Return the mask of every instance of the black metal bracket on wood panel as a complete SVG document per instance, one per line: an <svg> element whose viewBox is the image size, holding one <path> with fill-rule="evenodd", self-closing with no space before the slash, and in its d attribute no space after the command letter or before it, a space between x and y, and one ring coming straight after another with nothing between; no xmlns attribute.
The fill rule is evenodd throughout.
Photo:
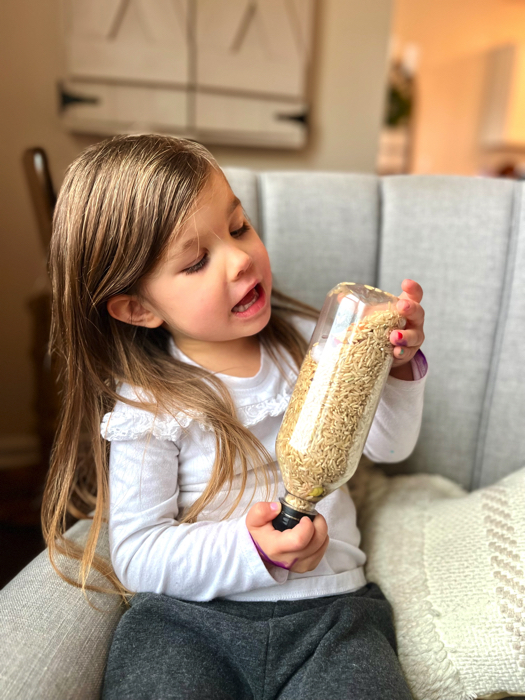
<svg viewBox="0 0 525 700"><path fill-rule="evenodd" d="M59 106L60 113L73 104L100 104L100 98L92 96L81 95L73 93L66 89L61 82L58 84Z"/></svg>
<svg viewBox="0 0 525 700"><path fill-rule="evenodd" d="M309 115L308 110L304 110L306 111L296 114L277 114L276 117L277 120L295 121L301 124L305 127L307 127L309 122Z"/></svg>

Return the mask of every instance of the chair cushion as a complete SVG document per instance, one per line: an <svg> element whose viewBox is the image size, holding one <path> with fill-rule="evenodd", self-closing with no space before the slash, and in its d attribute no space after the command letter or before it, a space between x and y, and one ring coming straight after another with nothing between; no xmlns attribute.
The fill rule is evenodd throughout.
<svg viewBox="0 0 525 700"><path fill-rule="evenodd" d="M342 281L349 281L373 284L377 273L379 210L379 180L376 176L363 174L311 172L268 172L259 174L260 200L260 217L265 243L271 262L275 288L321 309L321 307L329 290Z"/></svg>
<svg viewBox="0 0 525 700"><path fill-rule="evenodd" d="M89 593L90 605L79 589L63 581L54 570L45 551L36 558L0 592L0 614L2 634L0 638L0 697L7 699L42 700L98 700L108 652L113 634L124 608L117 596L98 593ZM80 542L85 541L91 522L83 519L67 532L69 539ZM60 558L60 565L67 574L73 577L78 576L78 565L73 561ZM107 531L104 531L99 541L98 553L107 557ZM88 582L98 585L105 584L101 576L93 571Z"/></svg>
<svg viewBox="0 0 525 700"><path fill-rule="evenodd" d="M367 578L380 586L393 607L397 633L399 658L415 700L469 700L479 697L525 695L525 467L493 485L467 494L460 486L441 476L423 474L389 477L374 467L368 482L368 488L360 512L364 551L368 554Z"/></svg>
<svg viewBox="0 0 525 700"><path fill-rule="evenodd" d="M388 473L438 473L459 483L468 490L491 484L525 463L525 442L518 417L525 404L519 392L524 357L520 336L514 330L519 327L519 314L514 314L509 328L505 321L511 303L510 288L514 262L509 256L514 250L509 245L515 211L519 206L519 186L511 180L454 176L429 176L419 175L382 178L382 216L380 270L377 286L397 295L402 279L407 277L418 281L424 289L425 329L426 339L423 348L431 369L425 392L425 404L420 438L412 455ZM506 453L496 469L495 463L484 461L482 482L481 464L487 427L488 411L501 439L489 445L506 445ZM502 351L507 367L505 375L513 378L512 389L504 391L495 414L490 411L493 391L500 397L500 380L493 384ZM514 401L519 406L514 413Z"/></svg>

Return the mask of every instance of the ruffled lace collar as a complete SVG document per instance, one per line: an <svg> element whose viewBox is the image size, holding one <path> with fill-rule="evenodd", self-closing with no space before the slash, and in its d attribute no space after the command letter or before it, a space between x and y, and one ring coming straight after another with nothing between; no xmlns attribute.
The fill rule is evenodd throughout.
<svg viewBox="0 0 525 700"><path fill-rule="evenodd" d="M293 385L291 386L283 379L281 392L273 397L265 399L257 403L237 406L238 415L242 423L247 427L257 424L269 416L274 417L284 412L288 405L293 389Z"/></svg>
<svg viewBox="0 0 525 700"><path fill-rule="evenodd" d="M215 373L227 386L235 402L239 417L244 425L248 427L260 422L268 416L277 416L286 409L297 378L297 372L289 369L285 373L286 377L282 376L275 364L261 343L261 363L259 371L252 377L237 377L220 373ZM188 357L173 343L170 349L174 357L194 366L200 366Z"/></svg>
<svg viewBox="0 0 525 700"><path fill-rule="evenodd" d="M278 369L261 344L261 366L259 371L254 377L242 378L221 374L216 375L228 386L235 403L239 419L246 428L261 422L268 417L273 417L283 414L288 405L298 373L290 369L282 376ZM150 435L160 439L176 440L195 422L202 431L212 431L211 427L205 420L204 416L196 411L180 412L175 415L155 415L151 413L120 402L112 412L105 415L101 425L101 435L109 440L124 440L145 438ZM121 395L132 400L141 400L141 391L124 384L119 391ZM176 358L194 365L198 365L185 356L174 345L173 354Z"/></svg>

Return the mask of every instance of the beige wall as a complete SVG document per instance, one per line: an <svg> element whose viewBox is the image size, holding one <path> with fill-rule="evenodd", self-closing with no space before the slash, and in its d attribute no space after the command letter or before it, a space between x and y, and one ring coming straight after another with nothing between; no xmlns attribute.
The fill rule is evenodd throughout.
<svg viewBox="0 0 525 700"><path fill-rule="evenodd" d="M27 300L46 279L41 248L20 161L24 148L41 145L48 151L55 183L59 185L65 166L87 145L96 139L72 136L62 131L57 112L56 85L62 70L59 0L3 0L0 11L0 51L2 108L0 112L1 153L0 164L0 287L2 298L3 331L0 346L0 437L34 431L32 367L29 356L31 337ZM318 0L315 57L311 83L313 110L312 140L307 149L300 153L227 148L211 148L222 165L241 165L260 169L315 168L373 172L375 162L378 132L381 119L392 0Z"/></svg>
<svg viewBox="0 0 525 700"><path fill-rule="evenodd" d="M517 0L396 0L393 21L393 34L400 43L411 42L418 44L421 51L418 75L418 101L413 172L419 173L449 173L469 175L479 174L507 160L511 154L486 151L478 146L486 64L486 54L491 48L505 43L525 42L525 3Z"/></svg>
<svg viewBox="0 0 525 700"><path fill-rule="evenodd" d="M392 0L317 0L317 17L314 55L315 59L311 74L312 130L309 147L300 152L282 152L258 149L249 150L217 147L210 149L222 164L245 166L260 169L307 169L373 172L375 168L378 136L383 110Z"/></svg>

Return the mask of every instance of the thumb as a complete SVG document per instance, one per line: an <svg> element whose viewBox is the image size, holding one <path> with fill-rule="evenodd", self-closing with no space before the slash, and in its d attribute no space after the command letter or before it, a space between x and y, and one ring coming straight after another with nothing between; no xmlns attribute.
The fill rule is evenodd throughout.
<svg viewBox="0 0 525 700"><path fill-rule="evenodd" d="M261 527L275 519L281 510L281 506L280 502L260 502L251 507L246 518L246 525L248 529L253 528Z"/></svg>

